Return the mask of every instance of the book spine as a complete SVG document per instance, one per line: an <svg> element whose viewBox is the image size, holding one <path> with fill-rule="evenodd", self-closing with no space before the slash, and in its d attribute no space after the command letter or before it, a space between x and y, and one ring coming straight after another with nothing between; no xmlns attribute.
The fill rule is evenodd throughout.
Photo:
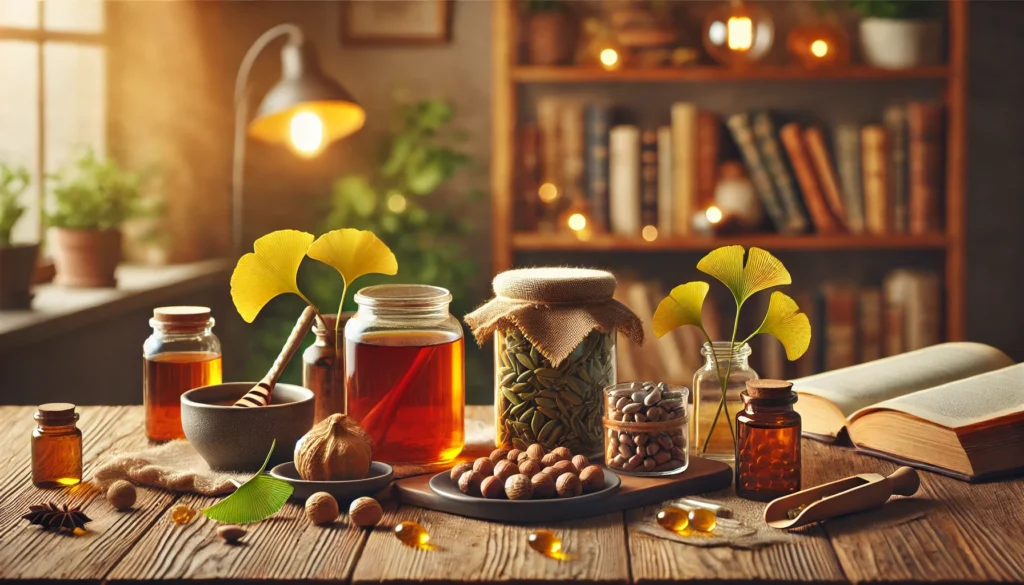
<svg viewBox="0 0 1024 585"><path fill-rule="evenodd" d="M941 105L918 102L911 102L907 108L909 143L910 190L909 197L910 216L909 223L910 232L917 235L938 231L940 227L939 219L942 182L942 143L943 123L942 118L943 110Z"/></svg>
<svg viewBox="0 0 1024 585"><path fill-rule="evenodd" d="M640 203L639 199L640 179L640 133L637 127L628 125L613 126L610 131L609 164L609 215L612 233L636 238L640 232Z"/></svg>
<svg viewBox="0 0 1024 585"><path fill-rule="evenodd" d="M611 112L608 106L591 104L585 110L586 184L586 194L590 209L592 226L598 231L605 232L609 230L608 206L609 198L609 136Z"/></svg>
<svg viewBox="0 0 1024 585"><path fill-rule="evenodd" d="M905 330L905 344L904 351L910 351L934 345L940 342L939 319L941 312L941 285L937 274L929 271L915 271L910 274L907 296L904 303L906 319Z"/></svg>
<svg viewBox="0 0 1024 585"><path fill-rule="evenodd" d="M763 162L755 141L749 119L749 114L741 113L730 116L727 121L727 125L739 149L744 162L767 214L776 230L780 233L790 233L789 226L786 215L776 195L772 180Z"/></svg>
<svg viewBox="0 0 1024 585"><path fill-rule="evenodd" d="M659 158L657 130L649 129L641 132L640 156L641 190L640 196L641 206L640 212L641 216L641 225L657 227L659 220L658 193L658 162Z"/></svg>
<svg viewBox="0 0 1024 585"><path fill-rule="evenodd" d="M881 290L874 288L861 290L859 299L860 363L883 358L882 338L883 326L883 306Z"/></svg>
<svg viewBox="0 0 1024 585"><path fill-rule="evenodd" d="M808 220L799 201L796 184L793 175L787 166L777 137L777 133L770 115L766 112L759 112L752 114L753 124L752 129L762 157L762 161L773 181L785 218L787 232L798 233L807 231L808 225Z"/></svg>
<svg viewBox="0 0 1024 585"><path fill-rule="evenodd" d="M673 217L674 213L673 204L673 191L672 168L673 161L672 140L672 129L668 126L664 126L657 129L658 167L658 221L657 225L659 237L668 237L673 235Z"/></svg>
<svg viewBox="0 0 1024 585"><path fill-rule="evenodd" d="M561 191L563 190L562 177L563 166L561 162L563 155L561 151L559 137L559 101L554 98L543 98L537 101L537 122L541 135L541 172L542 182L551 183Z"/></svg>
<svg viewBox="0 0 1024 585"><path fill-rule="evenodd" d="M858 127L848 124L842 124L836 128L834 137L836 160L846 214L846 223L849 230L855 234L861 234L865 232L864 204L861 181L860 142L860 131Z"/></svg>
<svg viewBox="0 0 1024 585"><path fill-rule="evenodd" d="M883 282L883 322L884 326L883 347L885 356L897 355L906 351L906 300L909 295L909 273L904 270L895 270L887 274Z"/></svg>
<svg viewBox="0 0 1024 585"><path fill-rule="evenodd" d="M838 232L838 225L831 215L818 184L817 179L806 151L800 126L796 123L789 123L781 128L780 137L787 151L793 169L804 195L804 199L817 232L821 234L832 234Z"/></svg>
<svg viewBox="0 0 1024 585"><path fill-rule="evenodd" d="M675 235L686 236L690 234L692 216L696 208L697 170L697 109L693 103L674 103L671 108L672 146L673 213L672 230Z"/></svg>
<svg viewBox="0 0 1024 585"><path fill-rule="evenodd" d="M824 309L825 335L824 370L829 371L857 364L857 346L856 342L857 320L857 296L855 290L847 286L826 284L822 290Z"/></svg>
<svg viewBox="0 0 1024 585"><path fill-rule="evenodd" d="M540 132L536 124L524 124L520 134L520 153L521 174L519 178L519 196L517 200L517 228L526 231L536 231L538 224L538 208L539 204L538 191L540 180L539 168Z"/></svg>
<svg viewBox="0 0 1024 585"><path fill-rule="evenodd" d="M718 178L718 162L721 138L720 133L720 125L718 117L714 112L700 110L698 114L697 125L697 171L696 200L698 209L705 209L714 203L714 193Z"/></svg>
<svg viewBox="0 0 1024 585"><path fill-rule="evenodd" d="M811 162L818 180L818 184L823 193L825 201L841 229L846 227L845 223L846 213L843 202L843 198L836 173L824 139L824 135L819 127L809 127L804 132L804 139Z"/></svg>
<svg viewBox="0 0 1024 585"><path fill-rule="evenodd" d="M863 179L863 187L865 214L865 223L867 232L874 235L886 234L889 230L889 205L886 156L886 134L884 128L878 125L869 125L862 128L861 133L861 152Z"/></svg>
<svg viewBox="0 0 1024 585"><path fill-rule="evenodd" d="M806 352L802 357L791 364L793 372L788 378L797 378L810 376L819 372L819 356L821 352L821 344L815 335ZM799 307L807 316L814 329L818 331L821 324L820 313L820 305L816 295L808 292L799 292L793 296Z"/></svg>
<svg viewBox="0 0 1024 585"><path fill-rule="evenodd" d="M891 105L884 110L883 119L888 139L888 173L889 195L892 201L891 229L894 233L907 233L909 225L908 217L909 213L908 166L907 109L901 105Z"/></svg>

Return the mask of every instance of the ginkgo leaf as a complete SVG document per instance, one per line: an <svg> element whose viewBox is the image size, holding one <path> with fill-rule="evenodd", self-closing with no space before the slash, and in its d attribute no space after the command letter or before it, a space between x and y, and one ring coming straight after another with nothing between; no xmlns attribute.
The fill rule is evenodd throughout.
<svg viewBox="0 0 1024 585"><path fill-rule="evenodd" d="M369 231L346 228L331 231L320 236L309 246L307 255L336 269L341 274L346 287L362 275L374 273L392 275L396 274L398 267L396 258L389 248L376 235Z"/></svg>
<svg viewBox="0 0 1024 585"><path fill-rule="evenodd" d="M794 361L803 355L808 349L812 334L810 322L806 314L800 312L797 304L791 297L777 291L771 295L767 312L763 322L754 334L768 334L777 338L783 344L788 360Z"/></svg>
<svg viewBox="0 0 1024 585"><path fill-rule="evenodd" d="M699 261L697 266L699 270L716 278L728 287L739 305L755 293L772 287L792 283L791 276L782 263L770 253L759 248L752 247L747 256L747 261L744 266L744 248L739 245L717 248Z"/></svg>
<svg viewBox="0 0 1024 585"><path fill-rule="evenodd" d="M288 482L273 477L264 473L274 451L276 440L272 442L271 448L263 465L255 475L236 489L236 491L211 507L202 510L206 516L219 522L231 524L244 524L262 521L281 509L293 493L293 488Z"/></svg>
<svg viewBox="0 0 1024 585"><path fill-rule="evenodd" d="M660 338L672 330L685 325L692 325L703 328L702 321L702 306L710 287L706 282L696 281L680 285L674 288L667 297L660 302L653 316L653 330L656 336Z"/></svg>
<svg viewBox="0 0 1024 585"><path fill-rule="evenodd" d="M286 293L294 293L310 304L299 290L296 281L298 268L315 237L310 233L294 230L279 230L266 235L256 240L254 244L254 252L243 255L238 261L231 277L231 296L237 310L245 321L251 323L266 304L276 296Z"/></svg>

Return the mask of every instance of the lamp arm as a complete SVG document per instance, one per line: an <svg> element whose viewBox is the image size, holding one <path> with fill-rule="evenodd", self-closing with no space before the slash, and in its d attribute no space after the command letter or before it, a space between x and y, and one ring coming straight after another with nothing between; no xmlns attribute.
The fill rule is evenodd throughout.
<svg viewBox="0 0 1024 585"><path fill-rule="evenodd" d="M251 70L257 58L268 45L280 36L288 35L290 44L302 44L305 36L296 24L286 23L272 27L262 34L249 48L242 60L237 74L234 95L235 117L232 178L232 252L236 257L242 253L242 227L244 164L246 137L245 130L248 116L247 89Z"/></svg>

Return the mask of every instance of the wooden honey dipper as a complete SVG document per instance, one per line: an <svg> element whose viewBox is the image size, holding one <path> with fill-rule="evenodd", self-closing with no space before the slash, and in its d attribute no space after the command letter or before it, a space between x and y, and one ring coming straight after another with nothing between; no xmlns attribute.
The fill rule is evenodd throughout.
<svg viewBox="0 0 1024 585"><path fill-rule="evenodd" d="M317 312L312 306L307 306L300 316L285 343L279 355L265 376L241 398L234 403L234 407L262 407L270 404L272 392L279 378L299 347L303 339L311 327Z"/></svg>

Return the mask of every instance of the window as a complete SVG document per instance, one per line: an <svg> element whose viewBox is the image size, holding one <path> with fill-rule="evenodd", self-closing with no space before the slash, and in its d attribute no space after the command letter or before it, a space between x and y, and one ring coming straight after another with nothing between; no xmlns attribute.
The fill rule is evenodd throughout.
<svg viewBox="0 0 1024 585"><path fill-rule="evenodd" d="M0 0L0 162L24 166L31 171L33 184L24 201L28 210L13 232L16 241L39 241L42 234L42 211L48 187L42 177L58 170L90 148L103 155L106 149L106 88L105 8L102 0Z"/></svg>

